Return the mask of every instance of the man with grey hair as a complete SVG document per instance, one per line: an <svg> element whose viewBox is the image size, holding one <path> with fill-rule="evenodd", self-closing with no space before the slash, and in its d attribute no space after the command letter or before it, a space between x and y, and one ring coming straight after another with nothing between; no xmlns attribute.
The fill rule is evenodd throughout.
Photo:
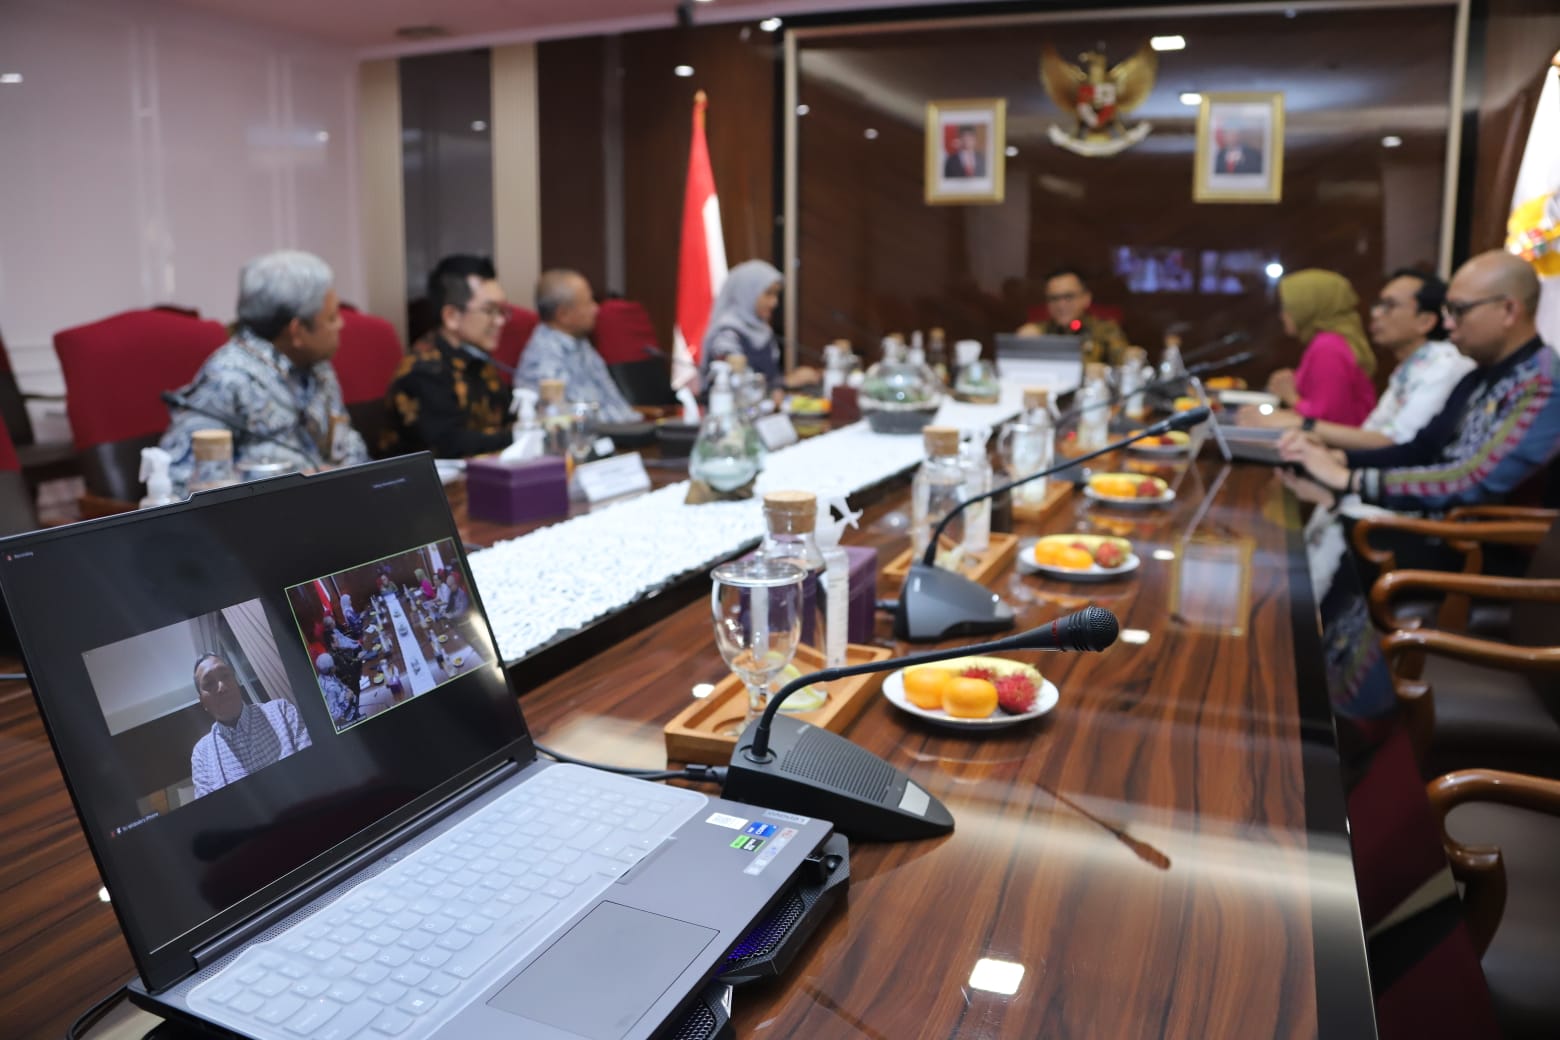
<svg viewBox="0 0 1560 1040"><path fill-rule="evenodd" d="M276 463L289 469L306 470L359 463L369 459L364 441L351 424L330 359L337 351L342 321L330 267L318 257L303 252L283 251L261 256L247 263L241 271L236 322L232 338L206 361L191 384L181 392L187 407L173 409L172 421L159 444L173 459L170 473L176 492L184 492L194 468L192 434L202 429L230 429L234 434L235 468Z"/></svg>
<svg viewBox="0 0 1560 1040"><path fill-rule="evenodd" d="M517 382L539 390L542 379L563 380L567 399L572 402L596 402L600 407L602 418L610 422L630 422L640 418L613 381L603 360L586 337L594 330L598 309L589 282L576 271L557 269L544 272L537 283L536 304L540 321L526 345L516 377Z"/></svg>

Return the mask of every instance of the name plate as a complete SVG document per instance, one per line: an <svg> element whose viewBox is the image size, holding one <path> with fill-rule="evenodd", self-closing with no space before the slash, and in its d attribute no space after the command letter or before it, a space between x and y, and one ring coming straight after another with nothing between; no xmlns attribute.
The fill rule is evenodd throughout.
<svg viewBox="0 0 1560 1040"><path fill-rule="evenodd" d="M582 496L592 504L625 495L650 490L651 482L640 455L635 452L578 465L574 473L574 481Z"/></svg>
<svg viewBox="0 0 1560 1040"><path fill-rule="evenodd" d="M760 417L753 424L766 450L773 451L797 443L799 438L790 417L783 413L778 412Z"/></svg>

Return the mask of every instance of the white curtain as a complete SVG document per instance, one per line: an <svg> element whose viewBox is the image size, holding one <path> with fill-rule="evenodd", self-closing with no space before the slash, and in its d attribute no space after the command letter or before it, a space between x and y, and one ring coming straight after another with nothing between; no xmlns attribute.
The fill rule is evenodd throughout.
<svg viewBox="0 0 1560 1040"><path fill-rule="evenodd" d="M260 600L256 599L223 609L222 613L251 667L271 698L280 698L296 705L296 701L284 666Z"/></svg>

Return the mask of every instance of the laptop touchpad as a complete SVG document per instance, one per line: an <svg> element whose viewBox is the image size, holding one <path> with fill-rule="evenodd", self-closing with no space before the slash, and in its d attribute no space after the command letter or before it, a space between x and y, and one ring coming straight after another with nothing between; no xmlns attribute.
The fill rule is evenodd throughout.
<svg viewBox="0 0 1560 1040"><path fill-rule="evenodd" d="M595 1040L620 1040L717 934L715 930L605 901L576 924L487 1003L493 1007Z"/></svg>

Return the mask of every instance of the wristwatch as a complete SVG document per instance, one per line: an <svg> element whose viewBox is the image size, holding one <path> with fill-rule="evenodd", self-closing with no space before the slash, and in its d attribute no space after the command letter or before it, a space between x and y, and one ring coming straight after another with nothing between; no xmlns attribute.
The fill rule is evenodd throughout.
<svg viewBox="0 0 1560 1040"><path fill-rule="evenodd" d="M1313 431L1317 423L1316 417L1304 417L1300 425L1300 429L1305 432L1309 432Z"/></svg>

